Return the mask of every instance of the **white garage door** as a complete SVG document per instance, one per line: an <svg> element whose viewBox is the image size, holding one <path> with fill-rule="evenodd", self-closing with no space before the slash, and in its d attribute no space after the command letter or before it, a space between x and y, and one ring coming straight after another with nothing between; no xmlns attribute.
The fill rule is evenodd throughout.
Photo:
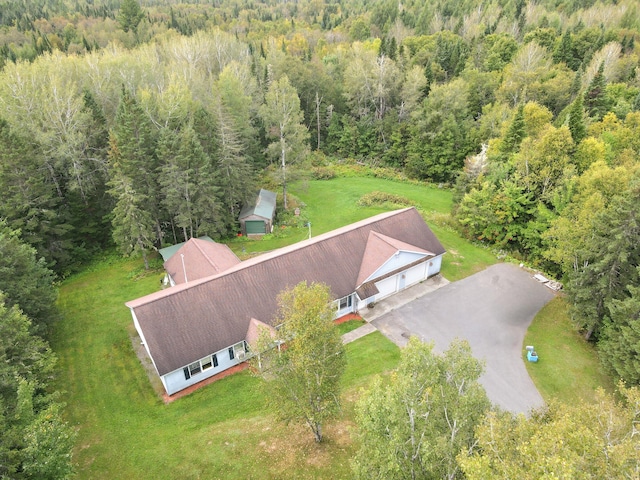
<svg viewBox="0 0 640 480"><path fill-rule="evenodd" d="M408 286L417 283L425 278L425 272L426 264L422 263L411 268L406 272L406 285Z"/></svg>
<svg viewBox="0 0 640 480"><path fill-rule="evenodd" d="M375 284L379 291L375 298L378 300L390 295L396 293L397 285L397 276L395 275L378 282Z"/></svg>

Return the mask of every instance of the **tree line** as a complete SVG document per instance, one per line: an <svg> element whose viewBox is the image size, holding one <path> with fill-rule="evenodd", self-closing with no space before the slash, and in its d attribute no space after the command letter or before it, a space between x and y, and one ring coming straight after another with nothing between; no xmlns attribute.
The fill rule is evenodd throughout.
<svg viewBox="0 0 640 480"><path fill-rule="evenodd" d="M73 472L72 451L75 439L75 431L63 419L62 411L64 406L61 393L55 391L54 382L57 360L47 341L50 327L57 317L55 302L57 295L54 285L54 273L48 269L43 258L37 256L35 249L21 241L20 231L12 230L4 221L0 221L0 271L4 279L0 292L0 430L0 476L4 478L27 479L69 479Z"/></svg>

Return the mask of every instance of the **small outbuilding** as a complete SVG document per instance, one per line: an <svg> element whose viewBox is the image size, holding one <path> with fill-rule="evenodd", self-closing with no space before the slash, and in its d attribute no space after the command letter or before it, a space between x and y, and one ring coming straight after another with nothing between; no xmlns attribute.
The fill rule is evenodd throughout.
<svg viewBox="0 0 640 480"><path fill-rule="evenodd" d="M276 193L263 189L261 189L256 198L255 203L246 205L240 213L239 220L241 227L241 233L246 236L258 236L273 232L273 222L276 206Z"/></svg>

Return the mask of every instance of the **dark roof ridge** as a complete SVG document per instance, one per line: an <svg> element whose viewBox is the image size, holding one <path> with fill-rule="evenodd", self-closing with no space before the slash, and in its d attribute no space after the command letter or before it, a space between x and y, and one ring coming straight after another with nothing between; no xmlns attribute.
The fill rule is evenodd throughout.
<svg viewBox="0 0 640 480"><path fill-rule="evenodd" d="M220 270L219 266L218 266L212 258L206 253L202 247L201 248L200 242L196 242L194 241L194 244L202 254L209 262L212 266L218 270ZM199 240L200 239L196 239L194 240Z"/></svg>
<svg viewBox="0 0 640 480"><path fill-rule="evenodd" d="M242 261L236 265L220 273L190 282L177 285L164 290L158 291L125 303L125 305L131 308L142 306L209 282L260 263L266 262L285 254L295 251L303 249L327 239L337 237L366 226L386 218L394 216L412 210L416 210L415 206L383 213L367 218L346 226L341 227L300 242L267 252L252 258Z"/></svg>

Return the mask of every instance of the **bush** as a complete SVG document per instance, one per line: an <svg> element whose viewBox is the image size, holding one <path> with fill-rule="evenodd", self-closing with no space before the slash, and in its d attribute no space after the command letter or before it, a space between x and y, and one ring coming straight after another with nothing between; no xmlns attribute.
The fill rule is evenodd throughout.
<svg viewBox="0 0 640 480"><path fill-rule="evenodd" d="M408 198L393 194L377 191L375 191L364 195L358 200L357 204L364 207L375 206L380 206L384 205L398 207L404 207L411 206L412 202Z"/></svg>
<svg viewBox="0 0 640 480"><path fill-rule="evenodd" d="M332 168L326 167L313 167L311 170L311 175L313 179L318 180L329 180L336 177L336 173Z"/></svg>

